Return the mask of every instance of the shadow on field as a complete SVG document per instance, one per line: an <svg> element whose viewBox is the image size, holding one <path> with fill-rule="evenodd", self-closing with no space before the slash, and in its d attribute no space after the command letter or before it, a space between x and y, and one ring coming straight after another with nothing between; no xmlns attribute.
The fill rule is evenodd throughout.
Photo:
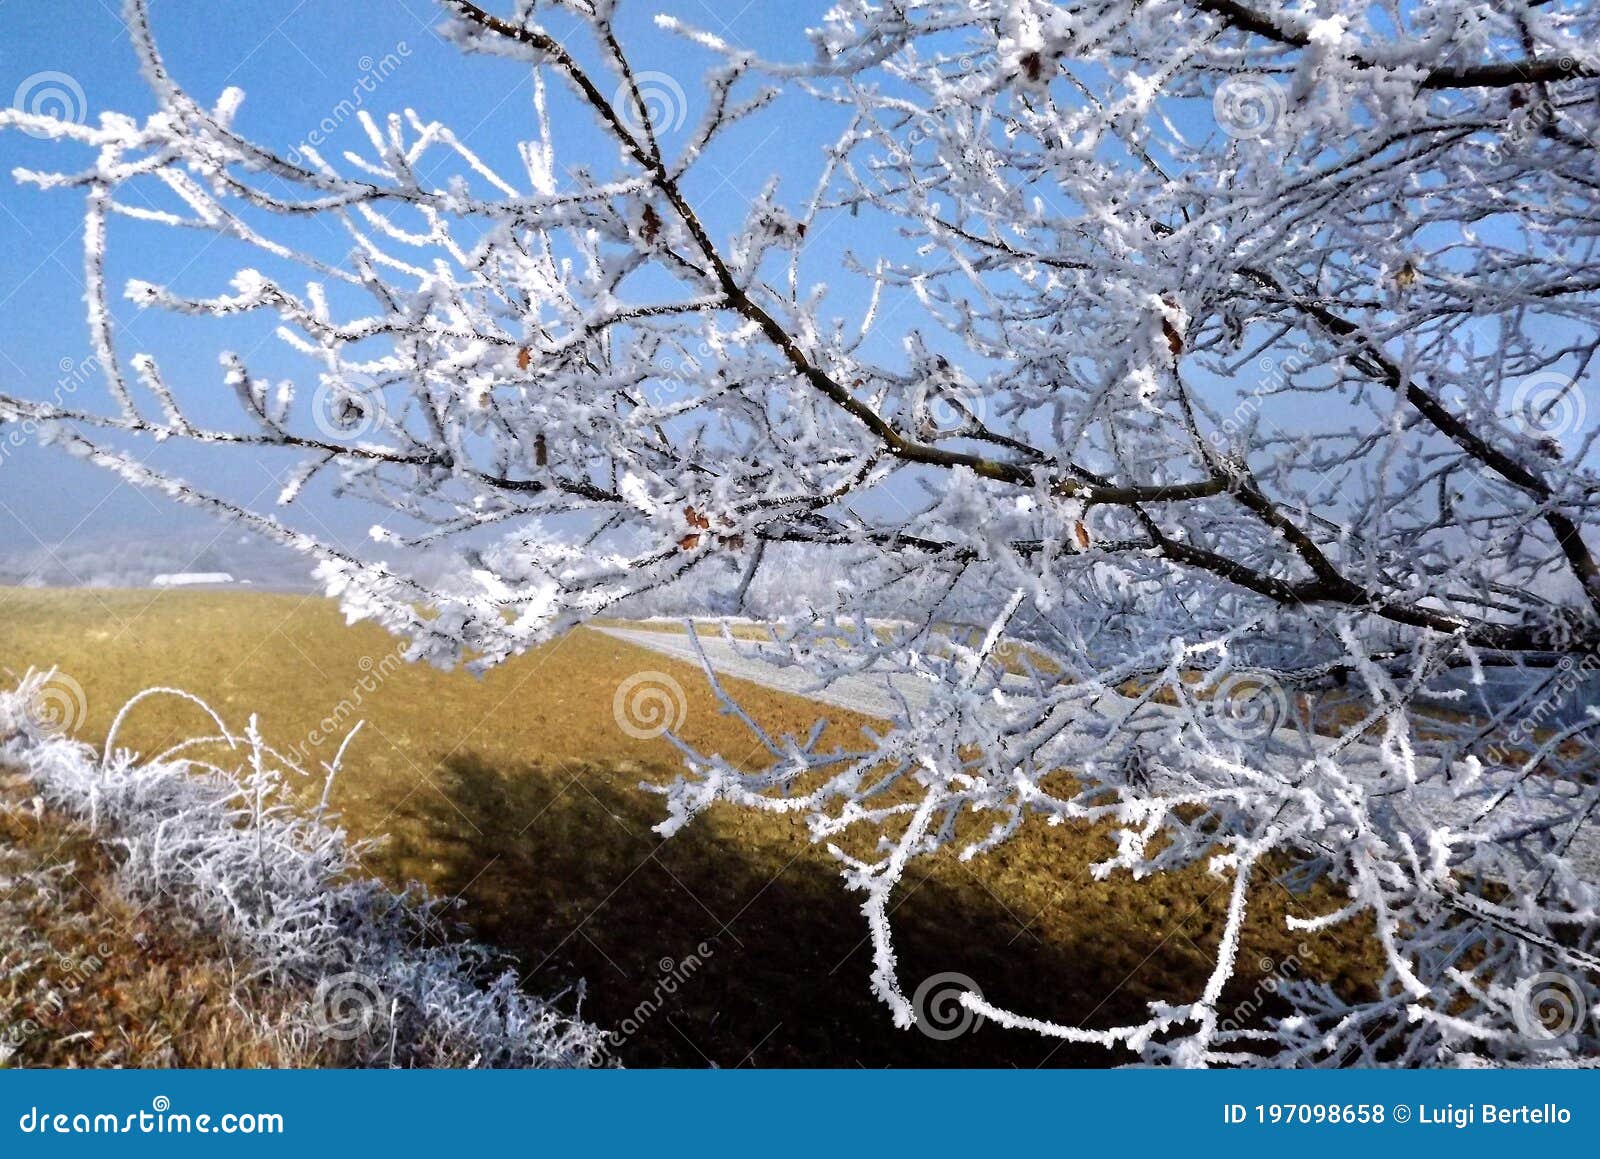
<svg viewBox="0 0 1600 1159"><path fill-rule="evenodd" d="M390 884L421 881L438 897L462 896L461 917L479 936L519 955L536 995L587 979L586 1016L609 1029L637 1020L617 1056L630 1065L1094 1065L1131 1062L1129 1054L1063 1046L989 1024L944 1042L895 1028L871 992L861 895L844 892L836 863L791 819L730 807L713 808L665 843L650 832L664 808L639 782L664 783L682 768L672 744L619 729L614 697L628 679L660 670L682 687L685 743L753 770L765 759L743 722L723 712L699 669L590 630L573 631L479 678L394 662L394 642L375 625L345 626L332 602L246 592L60 592L0 588L0 662L14 670L58 665L82 682L88 711L79 735L98 740L127 698L152 684L203 689L214 707L236 722L255 712L281 739L322 734L306 763L332 759L343 729L327 730L327 714L355 709L368 726L335 787L333 801L354 838L388 840L362 859ZM1111 826L1033 821L997 851L965 864L949 852L918 860L894 917L905 987L945 971L967 974L996 1004L1070 1025L1112 1026L1143 1017L1149 1000L1188 1001L1201 991L1221 935L1230 877L1210 874L1204 863L1134 881L1125 873L1095 879L1087 870L1115 850ZM1314 935L1288 930L1285 918L1331 912L1349 900L1333 888L1294 897L1260 873L1241 942L1239 979L1223 997L1224 1014L1270 1002L1274 974L1290 960L1348 997L1365 996L1384 963L1361 923ZM820 710L814 703L729 679L727 687L771 736L808 737ZM128 719L123 743L157 753L205 724L193 705L162 697ZM819 751L859 751L885 723L832 709ZM380 691L357 695L363 675L387 674ZM302 786L311 805L323 786L313 777ZM966 818L973 836L995 818ZM707 962L687 971L702 941Z"/></svg>
<svg viewBox="0 0 1600 1159"><path fill-rule="evenodd" d="M831 857L809 845L797 824L789 841L738 832L745 814L702 817L667 841L650 830L663 814L661 799L637 789L639 776L592 768L497 767L467 755L450 759L433 778L439 791L418 793L401 810L407 817L389 850L401 874L428 877L438 895L460 897L459 917L481 939L517 955L530 991L547 994L586 978L584 1017L627 1036L617 1055L628 1066L969 1066L1108 1065L1131 1056L1045 1041L1029 1033L983 1025L945 1041L893 1026L887 1009L869 991L870 952L858 894L846 893ZM971 890L929 879L907 886L894 920L906 991L930 975L953 970L974 978L990 1000L1038 1015L1103 1027L1143 1014L1145 991L1125 982L1128 965L1104 961L1092 946L1043 942L972 878ZM749 823L788 828L788 822L760 816ZM1182 981L1203 986L1203 972Z"/></svg>

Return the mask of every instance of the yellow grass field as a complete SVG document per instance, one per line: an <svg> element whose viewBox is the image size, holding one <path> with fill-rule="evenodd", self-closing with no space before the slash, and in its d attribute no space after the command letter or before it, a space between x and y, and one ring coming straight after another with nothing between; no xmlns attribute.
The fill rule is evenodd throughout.
<svg viewBox="0 0 1600 1159"><path fill-rule="evenodd" d="M684 739L740 763L759 764L762 753L740 721L721 713L698 669L583 629L480 677L395 663L395 642L371 625L348 626L324 599L266 593L0 590L0 663L13 679L30 667L56 667L83 687L87 708L76 735L97 745L123 701L148 685L173 685L201 695L238 730L254 712L269 742L328 758L348 724L365 720L332 797L353 835L385 842L367 860L372 873L397 884L412 879L461 902L459 917L474 935L516 956L529 989L547 995L586 980L582 1015L606 1027L639 1022L617 1053L627 1066L1101 1065L1132 1060L986 1025L948 1042L897 1029L868 989L869 955L858 895L845 893L831 858L789 820L720 807L668 841L651 832L664 807L637 785L674 776L678 754L666 739L637 740L618 727L611 708L618 685L640 671L668 672L688 694ZM1196 995L1209 967L1228 883L1197 870L1145 882L1092 880L1086 869L1110 848L1102 832L1037 824L995 854L969 865L943 855L915 870L894 917L906 985L943 970L968 974L993 1002L1071 1024L1102 1027L1142 1014L1146 1000ZM1262 882L1230 1002L1259 1007L1273 973L1311 973L1353 992L1372 976L1372 949L1348 930L1307 940L1283 930L1285 911L1315 913L1329 904ZM832 717L826 743L846 745L868 720L731 680L726 685L769 731L804 735L822 712ZM129 721L120 743L151 753L206 727L200 712L165 699L145 705ZM703 944L706 961L663 999L660 982ZM320 779L303 787L310 801L322 790ZM344 722L321 737L325 717Z"/></svg>

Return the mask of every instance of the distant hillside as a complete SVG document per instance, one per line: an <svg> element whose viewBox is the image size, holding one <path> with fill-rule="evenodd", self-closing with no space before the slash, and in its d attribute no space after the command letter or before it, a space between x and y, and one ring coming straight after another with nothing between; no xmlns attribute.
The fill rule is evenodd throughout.
<svg viewBox="0 0 1600 1159"><path fill-rule="evenodd" d="M0 585L35 587L82 587L139 588L151 586L157 576L184 573L224 573L254 586L280 590L307 591L314 588L309 574L315 562L287 549L236 530L223 528L174 536L100 537L29 549L0 549Z"/></svg>

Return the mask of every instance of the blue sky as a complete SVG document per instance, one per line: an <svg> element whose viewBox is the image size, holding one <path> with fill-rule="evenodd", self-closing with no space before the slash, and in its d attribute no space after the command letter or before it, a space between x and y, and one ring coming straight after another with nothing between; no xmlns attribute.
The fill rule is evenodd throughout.
<svg viewBox="0 0 1600 1159"><path fill-rule="evenodd" d="M196 98L210 103L228 85L248 93L237 123L246 134L285 151L302 142L384 61L385 78L362 102L376 114L408 107L450 125L470 145L511 173L514 143L535 135L529 68L515 61L464 54L435 35L442 14L433 0L152 0L154 29L172 74ZM105 407L104 385L77 372L91 354L82 305L81 195L19 187L9 177L14 167L73 168L88 160L83 149L3 131L0 150L0 392L43 398L74 382L74 403ZM44 89L66 94L67 113L92 121L108 109L143 117L154 108L121 20L121 0L58 0L48 4L0 3L0 102L25 103ZM213 526L205 518L47 448L0 446L0 553L117 536L199 532ZM843 112L793 93L733 131L698 166L687 190L714 232L724 232L773 174L781 175L786 202L811 192L824 145L834 140ZM660 11L773 58L809 58L805 28L819 22L831 0L752 0L742 6L702 0L623 0L618 28L637 71L662 72L683 88L692 127L702 109L699 79L711 56L652 25ZM230 425L237 413L220 380L215 356L226 347L250 351L252 371L282 377L305 367L281 360L258 322L183 321L118 302L117 318L123 354L149 349L201 418ZM230 275L261 257L239 246L169 229L113 222L109 281L115 291L130 276L170 284L199 297L225 292ZM834 313L854 315L865 289L838 276L843 250L866 239L875 250L891 250L897 241L878 225L837 216L808 240L803 277L830 285ZM157 461L230 496L268 508L279 484L264 463L238 453L201 460L173 443ZM383 513L312 494L300 514L301 525L334 543L357 544ZM616 155L587 114L552 86L559 160ZM869 352L892 364L912 310L876 331ZM365 148L365 137L352 118L331 133L324 155ZM1204 107L1182 111L1190 131L1212 127ZM330 233L324 257L339 261L349 242Z"/></svg>
<svg viewBox="0 0 1600 1159"><path fill-rule="evenodd" d="M284 150L302 141L387 58L391 65L375 91L361 98L377 113L409 107L446 123L488 159L509 159L514 142L533 135L529 70L520 63L464 54L435 35L441 12L431 0L253 0L248 4L195 0L153 0L151 19L172 75L194 96L209 103L228 85L248 93L238 124L248 135ZM83 149L4 132L0 145L0 390L46 398L66 379L75 404L104 406L104 386L75 371L92 353L83 317L82 206L80 195L17 186L9 174L18 166L73 169L88 159ZM46 5L0 4L0 100L22 104L51 89L91 123L105 110L143 116L155 108L123 26L120 0L63 0ZM29 550L59 542L204 528L205 519L49 449L24 444L0 459L0 550ZM804 30L820 18L828 4L754 2L744 5L667 0L623 5L618 30L638 70L659 70L677 79L689 97L691 126L699 115L699 74L711 57L656 29L649 18L659 10L769 56L809 57ZM830 139L827 112L809 106L773 110L707 158L691 189L712 226L733 220L773 173L783 173L790 196L809 193L821 145ZM113 223L108 279L115 292L133 275L202 295L223 292L232 273L248 261L228 248L160 229ZM151 349L169 374L218 387L215 355L230 339L216 324L193 344L161 314L118 304L120 350ZM322 534L341 540L363 538L373 512L324 503L308 512ZM223 490L247 499L273 483L263 465L233 454ZM324 154L366 143L353 118L334 131ZM587 134L602 147L591 125L557 124L558 143L581 151ZM262 350L262 371L288 372L272 365ZM169 462L190 467L179 450Z"/></svg>

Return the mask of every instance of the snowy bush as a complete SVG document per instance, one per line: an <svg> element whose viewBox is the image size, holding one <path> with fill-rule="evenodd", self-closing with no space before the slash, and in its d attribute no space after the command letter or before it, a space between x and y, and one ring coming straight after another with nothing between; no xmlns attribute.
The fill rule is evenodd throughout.
<svg viewBox="0 0 1600 1159"><path fill-rule="evenodd" d="M216 735L194 738L150 760L114 747L115 727L103 756L40 725L37 698L45 679L32 675L15 691L0 693L0 761L20 767L47 803L87 822L117 852L121 885L137 901L174 905L239 951L247 968L307 992L309 999L281 1034L333 1039L353 1065L447 1067L582 1067L606 1062L603 1032L520 990L516 973L483 947L448 938L439 909L418 887L401 896L361 873L356 854L323 805L309 814L286 797L286 776L306 776L269 747L252 724L237 737L204 704L176 690L154 689L129 702L124 715L149 696L168 695L194 700L218 726ZM227 751L238 766L214 764L197 754ZM337 762L327 769L328 785L337 773Z"/></svg>
<svg viewBox="0 0 1600 1159"><path fill-rule="evenodd" d="M839 0L819 15L808 53L770 61L662 16L707 68L697 110L663 106L612 25L617 0L520 1L504 15L445 0L443 31L464 50L519 62L533 79L532 136L502 172L421 111L357 115L367 146L337 157L257 143L235 127L243 94L191 95L163 64L144 0L130 0L127 21L160 110L80 125L9 110L0 123L82 148L82 167L18 175L33 186L84 197L88 325L110 396L109 412L7 396L0 417L41 425L66 450L316 556L328 594L408 639L412 659L491 665L606 610L701 591L710 610L736 610L798 570L816 592L765 653L820 680L854 672L921 689L870 748L841 761L804 740L766 736L773 766L756 774L695 752L667 797L669 831L715 800L802 815L820 842L868 833L874 853L840 854L848 883L866 893L878 993L902 1025L916 1018L896 965L888 907L909 863L945 847L979 857L1030 824L1107 820L1121 835L1105 875L1209 864L1232 898L1210 983L1125 1026L1096 1032L984 1007L987 1018L1174 1064L1592 1060L1596 1053L1596 730L1591 676L1600 650L1592 361L1600 340L1594 151L1600 14L1593 5L1115 0ZM1282 873L1343 898L1304 925L1371 928L1387 965L1374 996L1341 995L1308 979L1281 988L1292 1014L1240 1029L1218 1015L1253 889ZM298 381L269 381L228 350L217 376L238 401L237 423L195 418L192 400L217 384L174 381L148 352L122 350L107 303L115 291L156 312L262 320L307 369ZM800 192L776 178L734 215L696 200L696 166L780 101L812 100L842 127ZM202 293L104 276L112 224L248 246L259 264ZM129 445L167 439L281 455L289 472L276 513L250 509L147 464ZM359 559L297 529L295 505L325 480L395 513ZM428 580L405 563L415 546L458 550L457 579ZM350 253L302 248L292 224L314 216L349 239ZM892 591L894 624L867 624Z"/></svg>

